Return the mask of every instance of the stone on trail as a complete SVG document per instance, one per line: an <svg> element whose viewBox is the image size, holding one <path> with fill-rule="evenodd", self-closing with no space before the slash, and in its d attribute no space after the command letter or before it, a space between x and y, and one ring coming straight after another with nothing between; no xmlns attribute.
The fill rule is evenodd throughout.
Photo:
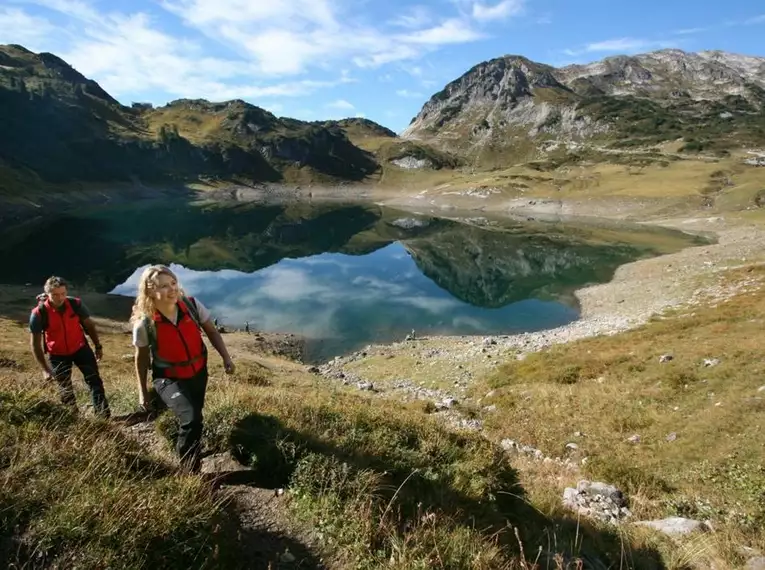
<svg viewBox="0 0 765 570"><path fill-rule="evenodd" d="M565 488L563 495L563 505L581 515L615 524L631 515L625 496L619 489L614 486L599 482L592 482L584 480L578 483L576 488Z"/></svg>
<svg viewBox="0 0 765 570"><path fill-rule="evenodd" d="M699 531L703 532L709 530L707 523L700 521L679 517L671 517L662 520L646 521L641 521L634 523L637 525L650 527L669 536L678 536L687 535Z"/></svg>

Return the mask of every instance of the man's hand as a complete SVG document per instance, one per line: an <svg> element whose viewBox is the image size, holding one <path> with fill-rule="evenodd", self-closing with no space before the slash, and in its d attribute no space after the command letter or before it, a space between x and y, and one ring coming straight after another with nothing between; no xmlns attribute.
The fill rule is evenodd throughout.
<svg viewBox="0 0 765 570"><path fill-rule="evenodd" d="M227 374L233 374L235 371L235 366L232 360L231 359L227 359L225 360L224 361L224 369Z"/></svg>
<svg viewBox="0 0 765 570"><path fill-rule="evenodd" d="M45 381L49 381L53 380L54 376L51 370L44 370L43 373L43 380Z"/></svg>
<svg viewBox="0 0 765 570"><path fill-rule="evenodd" d="M95 353L96 361L100 362L103 356L103 347L100 345L96 345L95 349Z"/></svg>

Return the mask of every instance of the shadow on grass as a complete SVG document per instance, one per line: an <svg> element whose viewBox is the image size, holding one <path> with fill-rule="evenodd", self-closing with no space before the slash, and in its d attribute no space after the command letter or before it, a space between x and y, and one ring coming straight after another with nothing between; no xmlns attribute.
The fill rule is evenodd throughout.
<svg viewBox="0 0 765 570"><path fill-rule="evenodd" d="M625 547L618 532L598 529L576 519L550 518L542 514L529 504L516 472L507 461L501 461L496 472L490 474L493 484L489 494L476 493L471 497L456 489L448 482L458 479L463 487L471 488L470 473L452 473L448 476L442 476L450 467L449 457L434 457L432 453L422 453L421 446L426 444L415 436L400 442L404 449L399 454L384 457L358 451L358 446L339 447L314 433L305 433L288 428L276 417L253 413L242 418L233 425L229 443L232 454L242 463L253 467L252 483L260 487L276 488L288 486L302 458L312 454L343 462L349 466L352 473L371 470L381 475L384 483L377 488L383 503L396 504L398 533L403 539L411 521L417 521L423 512L439 511L460 526L480 530L487 538L496 537L507 554L517 554L519 538L529 558L534 559L540 546L543 553L539 560L540 567L560 567L552 560L556 553L562 554L565 560L562 567L595 568L634 568L661 569L666 568L656 550ZM467 437L450 433L453 445L467 445ZM317 490L328 483L316 481Z"/></svg>

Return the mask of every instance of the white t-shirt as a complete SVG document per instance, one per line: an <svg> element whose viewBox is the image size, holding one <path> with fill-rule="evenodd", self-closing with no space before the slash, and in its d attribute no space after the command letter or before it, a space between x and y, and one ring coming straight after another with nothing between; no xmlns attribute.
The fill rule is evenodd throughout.
<svg viewBox="0 0 765 570"><path fill-rule="evenodd" d="M149 343L148 333L146 329L146 325L144 321L139 321L133 325L133 345L140 348L143 347L147 347ZM204 306L202 302L195 298L194 299L194 303L197 309L200 321L203 324L210 320L211 314L208 308ZM180 311L176 315L176 325L177 323L177 319L180 315Z"/></svg>

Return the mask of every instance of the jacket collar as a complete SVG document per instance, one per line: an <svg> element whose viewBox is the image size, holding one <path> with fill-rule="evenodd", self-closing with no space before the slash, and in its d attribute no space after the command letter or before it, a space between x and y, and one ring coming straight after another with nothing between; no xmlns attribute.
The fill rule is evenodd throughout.
<svg viewBox="0 0 765 570"><path fill-rule="evenodd" d="M176 321L176 324L186 315L188 311L183 301L179 300L178 299L177 304L178 310L180 314ZM168 318L163 315L160 311L156 310L152 319L156 322L171 322Z"/></svg>

